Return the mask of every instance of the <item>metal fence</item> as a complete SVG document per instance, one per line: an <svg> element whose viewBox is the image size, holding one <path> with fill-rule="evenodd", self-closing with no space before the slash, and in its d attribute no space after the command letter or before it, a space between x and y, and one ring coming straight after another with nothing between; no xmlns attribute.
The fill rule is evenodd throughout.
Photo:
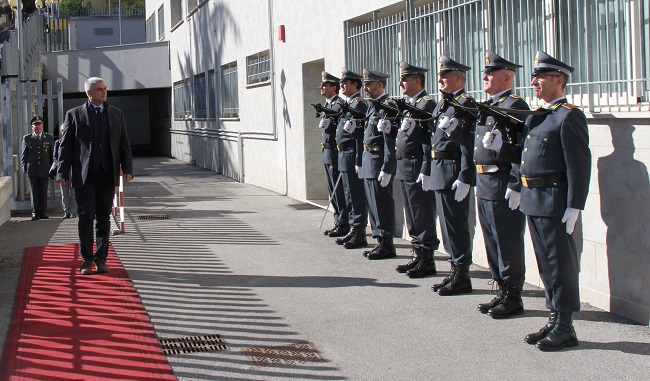
<svg viewBox="0 0 650 381"><path fill-rule="evenodd" d="M398 61L403 60L430 70L426 79L426 88L434 94L437 87L437 66L439 55L444 54L473 68L468 74L466 90L479 99L484 98L481 71L484 65L484 52L487 48L525 67L519 71L515 86L517 93L523 96L533 105L537 104L530 85L534 57L537 50L542 50L575 67L566 91L569 101L592 112L615 111L649 111L650 82L648 76L650 57L648 42L650 38L649 0L441 0L415 8L408 0L404 10L378 19L378 14L386 14L386 10L375 10L372 22L361 23L350 19L346 24L346 61L349 69L359 72L365 67L386 72L392 78L387 87L388 94L398 95Z"/></svg>

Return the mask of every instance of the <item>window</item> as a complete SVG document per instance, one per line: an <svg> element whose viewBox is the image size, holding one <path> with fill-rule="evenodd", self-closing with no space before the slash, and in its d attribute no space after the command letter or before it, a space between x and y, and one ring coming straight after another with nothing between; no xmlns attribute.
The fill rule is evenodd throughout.
<svg viewBox="0 0 650 381"><path fill-rule="evenodd" d="M155 17L155 13L154 13L147 19L146 24L146 42L152 42L156 41L156 32Z"/></svg>
<svg viewBox="0 0 650 381"><path fill-rule="evenodd" d="M175 82L173 86L174 108L174 119L188 119L192 118L192 104L191 99L192 93L192 84L191 80L186 79L182 81Z"/></svg>
<svg viewBox="0 0 650 381"><path fill-rule="evenodd" d="M233 62L226 65L221 66L221 118L235 118L239 116L238 86L237 73L237 62Z"/></svg>
<svg viewBox="0 0 650 381"><path fill-rule="evenodd" d="M157 16L158 22L158 39L160 40L164 39L165 32L164 21L164 5L158 9L158 18Z"/></svg>
<svg viewBox="0 0 650 381"><path fill-rule="evenodd" d="M208 85L208 97L207 101L208 107L208 118L214 119L216 116L216 82L215 84L216 79L215 70L213 69L208 72L208 79L207 77Z"/></svg>
<svg viewBox="0 0 650 381"><path fill-rule="evenodd" d="M182 21L183 15L183 11L182 9L183 5L181 0L171 0L170 3L171 15L170 13L171 19L171 27L172 29L178 24Z"/></svg>
<svg viewBox="0 0 650 381"><path fill-rule="evenodd" d="M248 57L247 58L247 85L250 85L265 82L270 80L270 57L268 49L267 51L261 52Z"/></svg>
<svg viewBox="0 0 650 381"><path fill-rule="evenodd" d="M194 83L193 94L194 98L195 110L194 117L197 118L203 119L207 118L207 104L206 81L205 74L194 75Z"/></svg>

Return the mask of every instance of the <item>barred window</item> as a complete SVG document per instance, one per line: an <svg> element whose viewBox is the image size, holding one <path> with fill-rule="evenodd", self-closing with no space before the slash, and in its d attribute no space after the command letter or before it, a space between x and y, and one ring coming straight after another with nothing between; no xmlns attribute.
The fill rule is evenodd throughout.
<svg viewBox="0 0 650 381"><path fill-rule="evenodd" d="M208 104L208 118L213 119L216 117L216 82L215 84L216 79L215 70L209 70L207 79L208 93L207 106Z"/></svg>
<svg viewBox="0 0 650 381"><path fill-rule="evenodd" d="M189 78L181 81L175 82L173 86L174 108L174 119L192 119L192 97L193 91L192 87L192 82Z"/></svg>
<svg viewBox="0 0 650 381"><path fill-rule="evenodd" d="M235 118L239 116L238 84L237 73L237 61L221 66L221 113L220 117L225 118Z"/></svg>
<svg viewBox="0 0 650 381"><path fill-rule="evenodd" d="M203 73L194 76L194 80L193 97L194 101L195 109L194 117L203 119L207 118L207 102L206 81L205 74Z"/></svg>
<svg viewBox="0 0 650 381"><path fill-rule="evenodd" d="M247 57L247 85L250 85L265 82L270 80L270 55L268 50L261 52Z"/></svg>
<svg viewBox="0 0 650 381"><path fill-rule="evenodd" d="M162 40L163 39L165 34L164 19L164 5L160 5L162 6L158 9L158 16L157 14L158 24L158 39Z"/></svg>

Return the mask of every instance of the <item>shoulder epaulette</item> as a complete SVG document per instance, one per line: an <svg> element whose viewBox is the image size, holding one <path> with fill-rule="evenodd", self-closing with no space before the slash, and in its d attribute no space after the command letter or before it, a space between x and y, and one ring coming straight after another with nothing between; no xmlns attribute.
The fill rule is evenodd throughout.
<svg viewBox="0 0 650 381"><path fill-rule="evenodd" d="M23 138L28 138L26 137L33 135L31 134L26 134L26 136L25 134Z"/></svg>
<svg viewBox="0 0 650 381"><path fill-rule="evenodd" d="M514 94L512 94L509 96L515 99L524 99L518 95Z"/></svg>
<svg viewBox="0 0 650 381"><path fill-rule="evenodd" d="M561 106L564 104L560 102L556 102L558 103L553 104L551 107L552 110L556 110Z"/></svg>
<svg viewBox="0 0 650 381"><path fill-rule="evenodd" d="M472 98L470 94L468 93L462 93L461 96L467 99L468 99Z"/></svg>
<svg viewBox="0 0 650 381"><path fill-rule="evenodd" d="M425 95L425 96L421 98L426 101L434 100L434 97L431 95Z"/></svg>
<svg viewBox="0 0 650 381"><path fill-rule="evenodd" d="M500 103L507 99L508 96L504 96L500 97L497 101L497 103Z"/></svg>
<svg viewBox="0 0 650 381"><path fill-rule="evenodd" d="M562 104L562 106L568 109L570 109L570 110L575 108L576 106L572 104L566 103L564 104Z"/></svg>
<svg viewBox="0 0 650 381"><path fill-rule="evenodd" d="M357 101L357 102L361 102L362 100L362 98L361 97L357 97L353 99Z"/></svg>

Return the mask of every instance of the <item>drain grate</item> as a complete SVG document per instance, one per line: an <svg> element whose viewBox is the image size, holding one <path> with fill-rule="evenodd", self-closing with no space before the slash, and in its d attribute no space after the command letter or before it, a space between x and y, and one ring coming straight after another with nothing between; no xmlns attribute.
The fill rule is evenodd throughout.
<svg viewBox="0 0 650 381"><path fill-rule="evenodd" d="M325 361L313 345L309 343L303 344L295 344L270 347L260 347L248 348L246 351L254 364L258 366L275 365L289 365L304 364L308 362L320 362Z"/></svg>
<svg viewBox="0 0 650 381"><path fill-rule="evenodd" d="M214 351L227 350L227 345L220 335L215 335L199 336L167 339L159 339L159 342L165 355L179 354L184 353L205 352Z"/></svg>
<svg viewBox="0 0 650 381"><path fill-rule="evenodd" d="M296 210L304 210L319 209L318 207L310 204L304 203L299 203L297 204L289 204L288 206Z"/></svg>
<svg viewBox="0 0 650 381"><path fill-rule="evenodd" d="M150 215L141 215L137 216L137 220L160 220L169 219L170 217L169 215L165 214L152 214Z"/></svg>

